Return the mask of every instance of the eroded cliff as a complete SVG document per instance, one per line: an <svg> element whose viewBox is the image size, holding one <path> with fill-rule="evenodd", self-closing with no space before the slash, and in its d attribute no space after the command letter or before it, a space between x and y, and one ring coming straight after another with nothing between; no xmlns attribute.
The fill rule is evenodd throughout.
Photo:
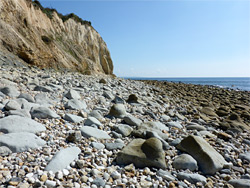
<svg viewBox="0 0 250 188"><path fill-rule="evenodd" d="M58 15L56 11L52 11L50 19L32 0L0 0L0 50L7 50L16 55L30 65L35 65L41 68L67 69L75 71L79 71L85 74L113 74L113 65L110 53L105 42L99 34L90 24L78 22L71 18L63 21Z"/></svg>

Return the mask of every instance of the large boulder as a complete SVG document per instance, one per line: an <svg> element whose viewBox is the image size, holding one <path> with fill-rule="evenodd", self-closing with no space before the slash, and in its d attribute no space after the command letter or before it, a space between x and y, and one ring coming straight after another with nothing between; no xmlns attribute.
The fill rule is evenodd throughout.
<svg viewBox="0 0 250 188"><path fill-rule="evenodd" d="M177 148L188 153L189 154L197 161L201 171L205 174L209 174L212 175L216 173L217 171L221 170L226 162L222 156L222 155L217 152L214 148L201 137L197 136L190 135L183 139L179 145L177 145Z"/></svg>
<svg viewBox="0 0 250 188"><path fill-rule="evenodd" d="M118 153L116 159L116 163L119 165L127 165L133 163L136 167L141 168L148 167L152 167L164 169L166 168L165 155L165 154L162 148L162 144L160 140L156 138L151 138L146 140L142 139L135 139L132 141Z"/></svg>

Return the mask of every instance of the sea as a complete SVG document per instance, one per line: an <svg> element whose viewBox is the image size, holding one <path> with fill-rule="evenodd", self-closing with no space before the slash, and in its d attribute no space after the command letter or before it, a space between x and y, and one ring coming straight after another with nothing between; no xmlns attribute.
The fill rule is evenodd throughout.
<svg viewBox="0 0 250 188"><path fill-rule="evenodd" d="M150 80L165 81L179 83L183 83L199 85L207 85L230 89L239 90L250 91L250 77L197 77L169 78L165 78L147 77L124 77L125 79L138 80Z"/></svg>

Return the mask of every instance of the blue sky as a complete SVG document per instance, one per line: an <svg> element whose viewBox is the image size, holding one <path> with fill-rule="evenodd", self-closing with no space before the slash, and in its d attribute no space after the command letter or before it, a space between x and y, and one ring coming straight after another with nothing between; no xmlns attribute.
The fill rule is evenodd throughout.
<svg viewBox="0 0 250 188"><path fill-rule="evenodd" d="M72 0L74 1L52 0L39 0L44 7L56 8L60 13L67 14L73 12L83 19L91 21L93 27L100 33L110 50L114 65L114 72L117 76L138 77L241 77L250 76L250 1L244 0L189 0L178 0L144 1L140 0L136 1L123 1L119 0L108 1L102 0L98 1Z"/></svg>

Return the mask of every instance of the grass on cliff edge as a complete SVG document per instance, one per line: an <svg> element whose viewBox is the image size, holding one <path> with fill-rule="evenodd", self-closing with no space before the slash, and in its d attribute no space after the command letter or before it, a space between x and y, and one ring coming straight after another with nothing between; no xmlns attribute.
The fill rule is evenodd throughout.
<svg viewBox="0 0 250 188"><path fill-rule="evenodd" d="M33 0L32 2L33 6L41 9L43 13L44 12L48 17L48 18L52 19L53 17L53 12L56 12L57 14L63 21L64 22L71 18L77 22L82 24L83 25L87 25L91 26L91 22L89 21L84 20L79 17L73 13L72 13L65 15L62 14L57 12L57 10L52 8L44 8L38 0Z"/></svg>

